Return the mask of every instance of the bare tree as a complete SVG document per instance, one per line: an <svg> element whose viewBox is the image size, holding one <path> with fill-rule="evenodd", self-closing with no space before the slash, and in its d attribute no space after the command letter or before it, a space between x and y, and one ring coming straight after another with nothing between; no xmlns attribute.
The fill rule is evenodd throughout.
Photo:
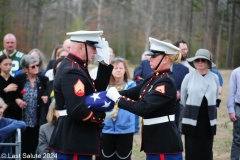
<svg viewBox="0 0 240 160"><path fill-rule="evenodd" d="M149 49L149 38L151 34L152 28L152 24L154 19L153 19L155 11L155 0L151 0L150 3L150 7L149 12L146 12L146 15L148 19L147 23L145 23L145 43L146 41L145 46L145 51Z"/></svg>
<svg viewBox="0 0 240 160"><path fill-rule="evenodd" d="M212 36L211 51L213 55L213 61L215 62L217 61L216 57L217 58L216 54L217 46L218 27L221 28L219 27L218 18L218 0L213 0L213 11L212 26Z"/></svg>
<svg viewBox="0 0 240 160"><path fill-rule="evenodd" d="M102 10L101 12L102 8L102 4L103 0L98 0L98 3L97 0L93 0L94 3L98 10L97 19L97 30L101 30L101 16Z"/></svg>
<svg viewBox="0 0 240 160"><path fill-rule="evenodd" d="M234 36L235 32L234 28L235 24L235 17L236 13L235 12L236 0L233 0L232 3L232 11L231 16L230 27L228 40L227 49L228 50L227 54L228 52L227 57L227 68L233 68L233 59L234 43Z"/></svg>
<svg viewBox="0 0 240 160"><path fill-rule="evenodd" d="M190 5L189 9L190 7L189 25L189 28L188 33L189 37L188 35L188 41L187 44L188 42L189 53L191 53L192 49L191 45L192 39L192 32L193 24L192 26L193 20L193 1L191 0Z"/></svg>
<svg viewBox="0 0 240 160"><path fill-rule="evenodd" d="M222 28L224 24L224 20L223 22L224 18L224 12L221 13L221 18L219 27L218 32L216 50L215 58L217 67L218 67L218 65L219 61L218 63L219 57L220 48L221 40Z"/></svg>
<svg viewBox="0 0 240 160"><path fill-rule="evenodd" d="M203 48L208 48L208 41L209 27L209 0L205 0L204 3L204 18L205 20L203 32L204 33L203 36L204 34L203 41Z"/></svg>
<svg viewBox="0 0 240 160"><path fill-rule="evenodd" d="M160 40L167 39L174 41L181 39L187 40L189 49L189 54L201 47L209 48L215 56L214 61L222 67L226 64L226 67L232 67L234 58L238 57L237 53L240 51L239 46L233 46L234 42L239 39L239 30L240 16L238 12L239 6L239 0L170 0L166 1L152 0L70 0L7 0L0 0L0 35L4 36L7 32L11 32L17 36L18 42L18 49L26 53L32 48L36 47L43 51L48 57L55 45L62 43L64 39L68 38L65 33L70 31L79 30L104 30L104 36L109 42L115 53L128 59L132 63L139 63L140 57L144 50L149 50L149 44L148 38L153 37ZM235 61L236 65L240 63Z"/></svg>

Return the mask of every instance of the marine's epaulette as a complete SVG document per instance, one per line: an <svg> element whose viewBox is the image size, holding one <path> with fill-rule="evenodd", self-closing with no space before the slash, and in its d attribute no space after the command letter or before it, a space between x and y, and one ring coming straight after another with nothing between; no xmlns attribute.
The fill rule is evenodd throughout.
<svg viewBox="0 0 240 160"><path fill-rule="evenodd" d="M162 78L169 78L171 76L167 73L169 72L165 72L163 73L162 74Z"/></svg>
<svg viewBox="0 0 240 160"><path fill-rule="evenodd" d="M80 69L81 68L79 64L75 61L72 63L72 68L77 67L77 69Z"/></svg>
<svg viewBox="0 0 240 160"><path fill-rule="evenodd" d="M158 72L155 72L154 75L156 76L160 76L162 74Z"/></svg>

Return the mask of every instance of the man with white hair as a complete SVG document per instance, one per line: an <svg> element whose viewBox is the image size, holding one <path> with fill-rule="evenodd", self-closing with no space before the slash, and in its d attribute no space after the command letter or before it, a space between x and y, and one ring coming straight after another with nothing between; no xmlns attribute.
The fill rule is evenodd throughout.
<svg viewBox="0 0 240 160"><path fill-rule="evenodd" d="M93 155L100 156L100 141L101 123L105 120L103 119L111 118L115 112L114 110L109 112L99 111L92 111L86 104L86 96L99 91L105 91L108 86L113 67L109 62L110 55L108 47L108 42L104 39L99 37L104 31L77 31L68 33L66 34L71 36L71 47L68 55L62 62L59 67L55 76L54 85L54 92L56 103L56 109L59 113L59 117L54 129L52 135L49 145L50 149L54 150L57 154L57 159L65 159L92 160ZM100 62L98 68L98 75L95 81L92 80L88 71L88 63L91 62L97 53L97 60ZM95 98L99 98L96 93Z"/></svg>
<svg viewBox="0 0 240 160"><path fill-rule="evenodd" d="M63 49L68 50L66 51L70 51L71 43L70 39L66 39L63 43Z"/></svg>

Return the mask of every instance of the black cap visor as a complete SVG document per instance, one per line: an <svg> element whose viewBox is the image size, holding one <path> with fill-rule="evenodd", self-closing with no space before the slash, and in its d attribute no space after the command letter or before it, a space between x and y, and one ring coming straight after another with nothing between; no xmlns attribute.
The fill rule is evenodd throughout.
<svg viewBox="0 0 240 160"><path fill-rule="evenodd" d="M86 41L86 45L87 44L93 47L98 48L100 47L97 45L99 43L95 41Z"/></svg>
<svg viewBox="0 0 240 160"><path fill-rule="evenodd" d="M78 41L71 40L71 41L81 43L85 43L90 46L97 48L101 48L97 45L99 43L95 41L89 41L87 40L86 42Z"/></svg>
<svg viewBox="0 0 240 160"><path fill-rule="evenodd" d="M150 56L154 58L155 57L162 54L164 54L166 53L162 51L150 50L152 51L148 51L150 52L145 55L146 56Z"/></svg>

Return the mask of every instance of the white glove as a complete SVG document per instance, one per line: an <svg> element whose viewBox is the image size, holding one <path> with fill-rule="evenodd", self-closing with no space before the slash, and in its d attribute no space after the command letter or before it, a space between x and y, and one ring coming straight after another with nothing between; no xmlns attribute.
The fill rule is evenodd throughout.
<svg viewBox="0 0 240 160"><path fill-rule="evenodd" d="M102 38L100 38L98 44L99 42L98 46L102 47L101 48L97 48L96 47L97 51L96 57L98 62L104 61L107 65L109 65L110 55L111 55L109 51L109 46L107 41L105 41L105 38L100 39Z"/></svg>
<svg viewBox="0 0 240 160"><path fill-rule="evenodd" d="M110 87L107 92L106 95L108 98L112 100L116 103L116 102L120 96L120 95L116 88L114 87Z"/></svg>
<svg viewBox="0 0 240 160"><path fill-rule="evenodd" d="M117 111L114 109L110 110L112 111L105 112L106 116L105 115L105 120L108 119L112 118Z"/></svg>

